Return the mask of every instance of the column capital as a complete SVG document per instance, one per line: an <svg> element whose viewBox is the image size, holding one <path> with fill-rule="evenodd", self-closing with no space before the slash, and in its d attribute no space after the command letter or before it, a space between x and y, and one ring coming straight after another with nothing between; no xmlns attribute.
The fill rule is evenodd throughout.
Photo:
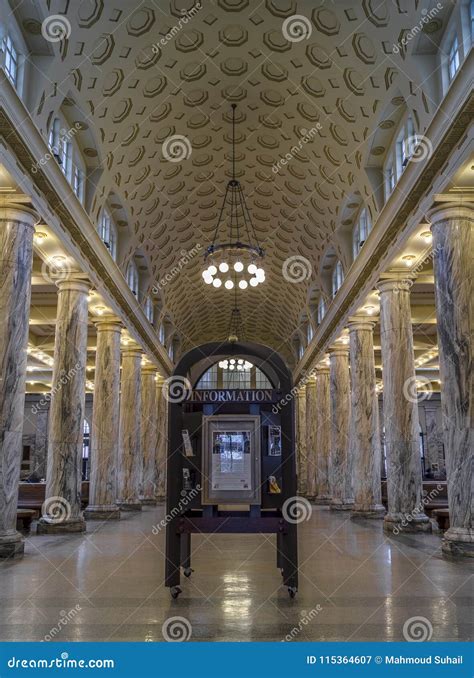
<svg viewBox="0 0 474 678"><path fill-rule="evenodd" d="M160 373L156 374L155 380L158 388L162 388L164 384L165 380L165 376L164 378Z"/></svg>
<svg viewBox="0 0 474 678"><path fill-rule="evenodd" d="M56 280L55 283L58 288L58 292L60 293L64 291L76 291L88 294L92 286L86 274L79 271L69 271L66 276L66 277Z"/></svg>
<svg viewBox="0 0 474 678"><path fill-rule="evenodd" d="M318 364L316 367L316 376L322 375L325 374L329 374L330 369L328 364Z"/></svg>
<svg viewBox="0 0 474 678"><path fill-rule="evenodd" d="M145 365L141 367L141 370L142 374L156 376L156 374L158 370L156 366L154 365Z"/></svg>
<svg viewBox="0 0 474 678"><path fill-rule="evenodd" d="M362 330L363 331L373 331L373 330L377 323L377 320L373 316L369 317L360 315L362 316L353 316L349 318L347 326L350 332Z"/></svg>
<svg viewBox="0 0 474 678"><path fill-rule="evenodd" d="M427 217L431 225L431 229L440 221L463 218L467 219L474 220L474 203L466 201L457 201L452 203L446 203L440 204L428 211Z"/></svg>
<svg viewBox="0 0 474 678"><path fill-rule="evenodd" d="M302 397L305 393L306 388L306 384L301 381L296 386L296 390L297 388L296 395L298 397Z"/></svg>
<svg viewBox="0 0 474 678"><path fill-rule="evenodd" d="M306 381L305 383L307 387L316 387L316 375L314 371L306 377Z"/></svg>
<svg viewBox="0 0 474 678"><path fill-rule="evenodd" d="M334 356L349 356L349 344L336 343L329 346L328 351L330 358Z"/></svg>
<svg viewBox="0 0 474 678"><path fill-rule="evenodd" d="M0 220L6 220L15 221L31 227L34 230L39 221L39 216L36 211L26 206L0 202Z"/></svg>
<svg viewBox="0 0 474 678"><path fill-rule="evenodd" d="M111 315L107 316L103 316L92 319L92 322L96 328L96 332L103 331L115 331L120 333L123 327L123 322L116 316Z"/></svg>
<svg viewBox="0 0 474 678"><path fill-rule="evenodd" d="M410 291L416 277L408 272L400 272L398 273L394 272L392 273L383 274L376 285L377 288L380 293L391 292Z"/></svg>
<svg viewBox="0 0 474 678"><path fill-rule="evenodd" d="M121 347L121 353L123 357L140 357L144 354L141 348L138 344L132 343Z"/></svg>

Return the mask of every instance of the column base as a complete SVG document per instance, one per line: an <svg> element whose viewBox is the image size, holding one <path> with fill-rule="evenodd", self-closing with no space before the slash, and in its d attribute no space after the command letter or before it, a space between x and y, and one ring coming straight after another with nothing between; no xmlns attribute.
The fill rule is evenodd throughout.
<svg viewBox="0 0 474 678"><path fill-rule="evenodd" d="M474 557L474 530L470 528L461 528L451 527L443 534L442 547L443 556L454 558L463 557Z"/></svg>
<svg viewBox="0 0 474 678"><path fill-rule="evenodd" d="M392 536L394 536L405 533L424 532L428 533L432 531L432 527L431 522L425 514L416 514L415 516L411 514L391 514L387 513L384 518L383 531Z"/></svg>
<svg viewBox="0 0 474 678"><path fill-rule="evenodd" d="M82 516L80 519L55 523L45 520L41 517L37 524L37 534L48 534L52 535L59 534L78 533L82 533L86 531L86 524L84 519Z"/></svg>
<svg viewBox="0 0 474 678"><path fill-rule="evenodd" d="M314 504L321 505L330 505L332 501L332 497L328 495L327 496L323 495L319 495L321 496L316 496L313 501Z"/></svg>
<svg viewBox="0 0 474 678"><path fill-rule="evenodd" d="M85 520L116 520L120 519L120 508L115 505L98 505L96 506L88 506L84 511L84 516Z"/></svg>
<svg viewBox="0 0 474 678"><path fill-rule="evenodd" d="M336 499L332 499L330 505L330 510L339 511L348 511L352 510L354 505L353 502L345 502L342 500Z"/></svg>
<svg viewBox="0 0 474 678"><path fill-rule="evenodd" d="M118 508L122 511L129 512L136 511L140 511L142 510L142 506L141 502L117 502L117 504Z"/></svg>
<svg viewBox="0 0 474 678"><path fill-rule="evenodd" d="M156 506L157 502L157 500L156 499L148 498L144 498L140 500L142 505L151 506Z"/></svg>
<svg viewBox="0 0 474 678"><path fill-rule="evenodd" d="M385 515L386 511L384 506L380 504L376 504L372 506L365 507L358 505L354 504L352 511L351 518L354 519L362 518L363 519L383 519Z"/></svg>
<svg viewBox="0 0 474 678"><path fill-rule="evenodd" d="M22 558L24 554L24 541L22 535L15 530L11 532L12 533L0 535L0 559L8 559L6 558L17 559Z"/></svg>

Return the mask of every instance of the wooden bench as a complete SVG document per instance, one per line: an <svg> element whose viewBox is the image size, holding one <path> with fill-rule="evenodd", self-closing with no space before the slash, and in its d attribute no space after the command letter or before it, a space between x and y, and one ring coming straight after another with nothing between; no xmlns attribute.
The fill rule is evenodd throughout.
<svg viewBox="0 0 474 678"><path fill-rule="evenodd" d="M31 526L32 521L39 517L39 511L31 509L17 509L17 517L16 528L19 532L28 533L30 532Z"/></svg>
<svg viewBox="0 0 474 678"><path fill-rule="evenodd" d="M19 486L18 505L18 509L31 509L40 511L45 500L46 483L20 483ZM83 509L89 504L89 481L83 481L81 487L81 506Z"/></svg>
<svg viewBox="0 0 474 678"><path fill-rule="evenodd" d="M433 511L433 515L441 531L445 531L450 527L449 512L448 508L438 508Z"/></svg>

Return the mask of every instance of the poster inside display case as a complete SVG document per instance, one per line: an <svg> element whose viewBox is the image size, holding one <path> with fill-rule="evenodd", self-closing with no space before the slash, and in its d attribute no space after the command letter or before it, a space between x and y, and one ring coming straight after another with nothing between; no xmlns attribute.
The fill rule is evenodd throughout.
<svg viewBox="0 0 474 678"><path fill-rule="evenodd" d="M203 502L207 504L232 503L260 503L260 441L258 423L259 418L252 415L220 415L204 417L204 438L203 471L204 485Z"/></svg>

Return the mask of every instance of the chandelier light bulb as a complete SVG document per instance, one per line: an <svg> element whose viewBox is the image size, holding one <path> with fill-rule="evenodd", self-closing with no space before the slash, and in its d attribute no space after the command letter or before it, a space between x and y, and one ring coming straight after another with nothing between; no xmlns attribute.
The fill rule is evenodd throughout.
<svg viewBox="0 0 474 678"><path fill-rule="evenodd" d="M251 278L249 282L252 287L256 287L259 283L258 279L255 277L253 278Z"/></svg>
<svg viewBox="0 0 474 678"><path fill-rule="evenodd" d="M247 269L250 274L253 275L255 274L257 270L257 266L253 263L249 265Z"/></svg>
<svg viewBox="0 0 474 678"><path fill-rule="evenodd" d="M203 272L202 276L206 284L210 284L214 281L213 280L212 276L207 270Z"/></svg>
<svg viewBox="0 0 474 678"><path fill-rule="evenodd" d="M230 280L226 280L225 284L225 288L227 289L231 289L235 286L234 285L233 281L229 279Z"/></svg>
<svg viewBox="0 0 474 678"><path fill-rule="evenodd" d="M229 265L225 262L223 262L219 264L219 271L223 272L221 273L226 273L229 269Z"/></svg>
<svg viewBox="0 0 474 678"><path fill-rule="evenodd" d="M207 269L209 273L209 274L213 276L214 275L217 273L217 268L213 265L212 265Z"/></svg>
<svg viewBox="0 0 474 678"><path fill-rule="evenodd" d="M238 364L237 366L237 370L241 370L240 371L243 369L242 365Z"/></svg>
<svg viewBox="0 0 474 678"><path fill-rule="evenodd" d="M238 359L237 363L241 365L245 362L244 361L243 359Z"/></svg>
<svg viewBox="0 0 474 678"><path fill-rule="evenodd" d="M240 261L238 261L234 263L234 270L237 272L242 272L244 268L244 266L242 262Z"/></svg>
<svg viewBox="0 0 474 678"><path fill-rule="evenodd" d="M233 365L234 365L236 361L234 360L236 359L230 359L230 364Z"/></svg>
<svg viewBox="0 0 474 678"><path fill-rule="evenodd" d="M235 369L235 365L231 364L230 366L229 364L229 370L233 370Z"/></svg>
<svg viewBox="0 0 474 678"><path fill-rule="evenodd" d="M246 280L240 280L239 283L239 288L243 290L247 288L248 286L248 284Z"/></svg>
<svg viewBox="0 0 474 678"><path fill-rule="evenodd" d="M257 268L256 272L255 273L255 277L257 278L258 282L263 282L265 279L265 272L263 268Z"/></svg>
<svg viewBox="0 0 474 678"><path fill-rule="evenodd" d="M215 288L219 288L222 284L222 282L219 278L215 278L212 283Z"/></svg>

